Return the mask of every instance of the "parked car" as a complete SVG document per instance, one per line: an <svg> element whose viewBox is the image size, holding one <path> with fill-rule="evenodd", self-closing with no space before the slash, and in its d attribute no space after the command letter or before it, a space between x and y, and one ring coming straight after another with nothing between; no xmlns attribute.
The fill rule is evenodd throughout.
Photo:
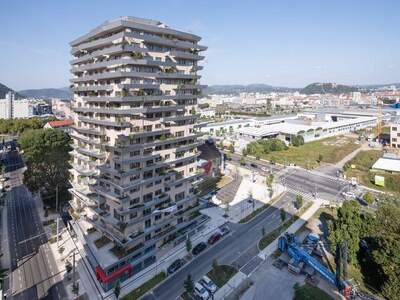
<svg viewBox="0 0 400 300"><path fill-rule="evenodd" d="M210 297L209 293L205 287L201 284L198 282L196 282L194 287L194 291L196 295L202 299L206 300L207 299Z"/></svg>
<svg viewBox="0 0 400 300"><path fill-rule="evenodd" d="M207 246L208 245L204 242L201 242L195 246L192 251L193 255L197 255L203 251Z"/></svg>
<svg viewBox="0 0 400 300"><path fill-rule="evenodd" d="M222 236L220 232L217 232L215 233L209 237L208 242L208 244L212 245L213 244L217 242Z"/></svg>
<svg viewBox="0 0 400 300"><path fill-rule="evenodd" d="M217 288L216 284L208 277L204 275L200 281L200 283L212 294L214 294L216 292Z"/></svg>
<svg viewBox="0 0 400 300"><path fill-rule="evenodd" d="M350 192L344 192L343 191L342 196L347 199L350 198L354 198L352 199L356 198L356 195L354 193Z"/></svg>
<svg viewBox="0 0 400 300"><path fill-rule="evenodd" d="M229 227L225 226L221 226L223 227L219 228L221 235L223 236L227 235L230 231Z"/></svg>
<svg viewBox="0 0 400 300"><path fill-rule="evenodd" d="M167 269L168 274L171 274L175 272L179 269L184 265L184 260L182 259L178 259L174 261Z"/></svg>
<svg viewBox="0 0 400 300"><path fill-rule="evenodd" d="M258 166L254 163L250 163L250 166L254 168L258 168Z"/></svg>

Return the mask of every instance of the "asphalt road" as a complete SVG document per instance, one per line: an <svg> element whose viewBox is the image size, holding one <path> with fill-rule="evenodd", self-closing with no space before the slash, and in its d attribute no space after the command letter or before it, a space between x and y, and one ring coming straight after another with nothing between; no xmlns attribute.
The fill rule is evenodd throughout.
<svg viewBox="0 0 400 300"><path fill-rule="evenodd" d="M149 299L176 299L183 291L183 283L188 274L191 274L194 281L198 280L211 269L212 261L216 258L220 264L229 264L234 265L240 268L246 265L244 269L252 263L248 264L258 252L257 243L261 236L262 227L264 227L267 233L271 231L280 224L280 214L279 209L284 206L290 206L298 193L308 196L313 196L314 194L318 197L333 201L342 201L341 192L348 188L348 183L336 178L321 176L300 168L285 168L281 166L269 164L264 162L246 159L247 163L247 167L252 168L260 172L262 167L268 171L272 171L275 175L276 179L286 186L288 191L281 199L247 224L229 224L232 229L231 234L215 245L208 249L163 282L148 295ZM238 164L241 156L231 155L231 163ZM257 165L257 168L251 167L250 163Z"/></svg>
<svg viewBox="0 0 400 300"><path fill-rule="evenodd" d="M152 292L151 298L163 300L176 299L183 291L183 283L189 273L191 274L194 281L197 281L211 269L212 262L215 258L221 264L232 264L240 267L243 266L253 258L254 252L258 252L256 245L261 236L263 226L267 233L276 228L280 223L280 213L279 209L284 206L289 205L294 200L295 194L287 193L272 206L268 208L254 219L246 224L230 224L231 233L223 239L207 249L197 257L163 282Z"/></svg>
<svg viewBox="0 0 400 300"><path fill-rule="evenodd" d="M36 203L28 189L23 185L19 185L11 187L6 196L9 251L11 271L7 282L8 292L8 299L66 299L66 292L61 280L61 275L57 273L57 266L48 244L39 215L36 208ZM16 162L23 162L17 151L9 151L3 155L3 162L14 171L18 169ZM23 163L19 167L23 167Z"/></svg>

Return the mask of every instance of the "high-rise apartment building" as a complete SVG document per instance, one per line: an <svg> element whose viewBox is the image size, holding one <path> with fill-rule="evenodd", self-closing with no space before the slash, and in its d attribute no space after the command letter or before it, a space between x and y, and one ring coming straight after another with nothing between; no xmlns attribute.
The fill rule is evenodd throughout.
<svg viewBox="0 0 400 300"><path fill-rule="evenodd" d="M71 52L74 57L71 62L73 75L71 88L74 93L72 108L74 112L73 142L71 178L73 216L78 219L82 239L87 243L90 258L98 279L106 290L111 288L116 279L124 279L154 262L159 254L180 241L203 217L199 212L199 203L194 193L194 184L199 178L196 168L197 148L198 144L195 130L197 99L201 93L197 71L203 69L197 63L204 58L198 54L207 48L199 45L200 37L192 34L172 29L161 22L131 17L124 17L106 22L71 43Z"/></svg>

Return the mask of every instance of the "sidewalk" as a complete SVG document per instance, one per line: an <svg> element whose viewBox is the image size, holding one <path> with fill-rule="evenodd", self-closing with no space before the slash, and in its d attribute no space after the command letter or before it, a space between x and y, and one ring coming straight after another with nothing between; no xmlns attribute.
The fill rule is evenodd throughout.
<svg viewBox="0 0 400 300"><path fill-rule="evenodd" d="M80 238L81 232L77 234L78 238L72 238L68 230L65 227L62 232L62 239L60 242L60 247L64 247L64 251L60 254L55 243L51 244L51 249L60 268L65 270L66 259L72 262L72 252L77 253L76 257L77 269L77 278L80 283L80 294L85 294L90 299L114 299L115 297L112 290L104 292L97 280L93 269L90 264ZM163 255L157 262L139 272L125 281L121 283L121 297L127 294L137 287L146 282L160 272L165 271L172 262L179 258L184 258L187 254L185 242L183 242ZM194 245L202 241L207 241L210 235L214 233L216 229L226 223L225 218L217 218L206 223L205 227L191 238L192 244ZM71 281L66 283L66 288L73 298L71 291ZM79 226L77 223L73 224L75 231L81 231Z"/></svg>
<svg viewBox="0 0 400 300"><path fill-rule="evenodd" d="M329 202L325 200L320 199L316 199L310 208L300 216L300 218L293 223L286 231L286 232L293 233L297 232L315 213L323 204L328 204ZM268 256L272 254L274 251L278 249L278 243L279 237L276 239L258 254L258 255L261 259L266 260Z"/></svg>

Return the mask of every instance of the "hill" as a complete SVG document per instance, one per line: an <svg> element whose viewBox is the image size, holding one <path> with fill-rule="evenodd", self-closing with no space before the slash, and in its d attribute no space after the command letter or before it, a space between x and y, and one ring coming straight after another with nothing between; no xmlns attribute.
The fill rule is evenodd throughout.
<svg viewBox="0 0 400 300"><path fill-rule="evenodd" d="M12 89L0 83L0 99L4 99L6 94L10 91L14 91Z"/></svg>
<svg viewBox="0 0 400 300"><path fill-rule="evenodd" d="M209 86L203 90L204 95L211 94L238 94L244 92L283 92L296 91L296 89L285 87L275 87L270 85L264 84L251 84L247 85L213 85Z"/></svg>
<svg viewBox="0 0 400 300"><path fill-rule="evenodd" d="M348 93L356 91L358 91L358 88L356 87L345 85L338 84L334 83L313 83L309 85L308 85L300 91L303 94L337 94Z"/></svg>
<svg viewBox="0 0 400 300"><path fill-rule="evenodd" d="M46 88L42 89L32 89L22 90L18 92L25 97L34 98L42 98L47 99L54 98L67 99L71 99L72 95L68 88Z"/></svg>

